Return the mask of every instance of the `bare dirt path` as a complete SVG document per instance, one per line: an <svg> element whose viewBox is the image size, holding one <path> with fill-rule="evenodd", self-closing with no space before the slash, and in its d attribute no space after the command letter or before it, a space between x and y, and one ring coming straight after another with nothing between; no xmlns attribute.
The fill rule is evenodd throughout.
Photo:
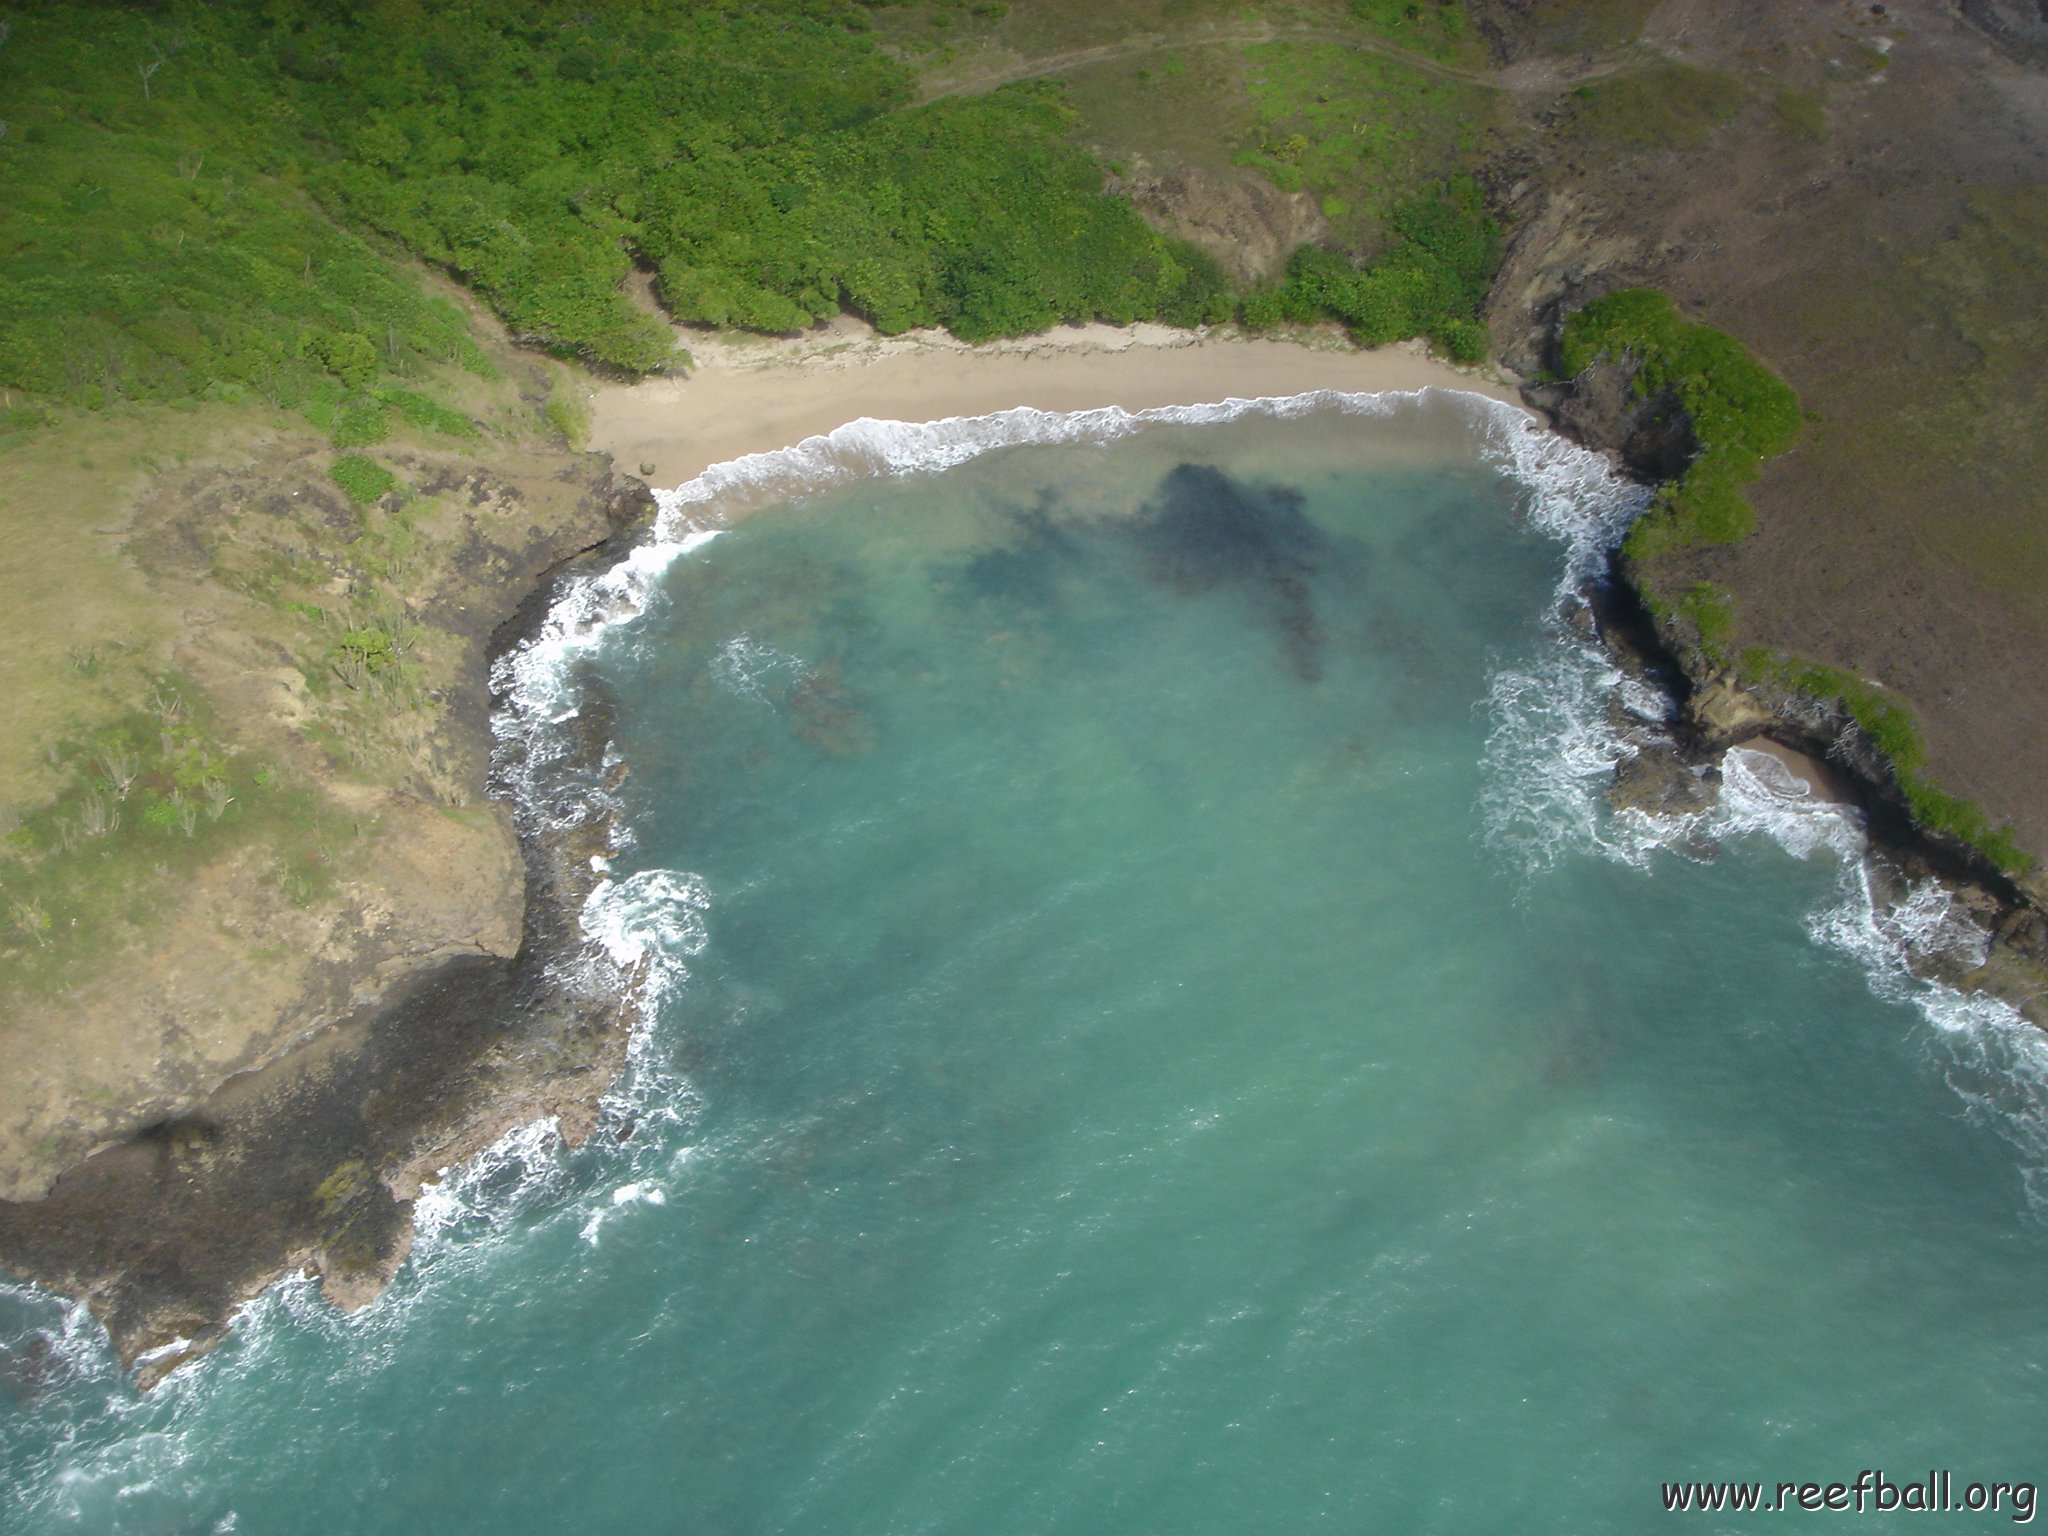
<svg viewBox="0 0 2048 1536"><path fill-rule="evenodd" d="M1545 94L1637 67L1653 55L1640 45L1570 61L1535 57L1502 70L1466 68L1449 64L1350 28L1311 24L1279 25L1263 23L1231 27L1197 26L1136 36L1114 43L1067 50L1030 58L987 59L963 69L934 71L921 79L921 91L926 100L947 95L981 94L1017 81L1063 74L1086 67L1186 49L1246 46L1278 42L1333 43L1398 62L1438 80L1519 94Z"/></svg>

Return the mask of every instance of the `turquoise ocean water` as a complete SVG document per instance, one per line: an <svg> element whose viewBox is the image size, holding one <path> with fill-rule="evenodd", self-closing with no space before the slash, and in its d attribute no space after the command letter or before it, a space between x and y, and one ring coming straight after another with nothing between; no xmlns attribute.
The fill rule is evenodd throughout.
<svg viewBox="0 0 2048 1536"><path fill-rule="evenodd" d="M2040 1047L2001 1016L1905 979L1904 949L1955 940L1934 892L1879 914L1864 894L1853 827L1781 796L1763 762L1738 760L1724 807L1687 829L1629 824L1602 806L1618 680L1559 620L1569 586L1632 505L1595 463L1472 399L1438 395L1188 412L865 428L718 474L668 498L662 542L567 605L554 635L508 667L507 731L545 734L596 677L616 703L624 836L586 924L659 998L605 1128L575 1152L530 1126L428 1193L417 1254L385 1299L344 1319L296 1281L254 1303L228 1345L137 1398L83 1315L25 1287L0 1290L0 1349L54 1345L54 1381L0 1407L7 1532L1221 1533L1740 1530L1789 1517L1664 1516L1661 1483L1701 1479L2039 1479L2048 1409L2048 1231L2031 1201L2043 1154ZM2004 1517L1870 1515L1856 1529L2009 1525ZM780 503L708 537L737 502ZM1653 717L1658 701L1628 685L1618 706Z"/></svg>

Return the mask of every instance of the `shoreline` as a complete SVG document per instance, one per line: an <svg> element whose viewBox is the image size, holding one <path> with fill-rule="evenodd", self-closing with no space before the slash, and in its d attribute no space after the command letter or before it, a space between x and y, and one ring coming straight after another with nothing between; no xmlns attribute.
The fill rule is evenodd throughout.
<svg viewBox="0 0 2048 1536"><path fill-rule="evenodd" d="M594 964L577 916L594 880L590 854L609 847L611 806L602 790L609 715L594 700L559 768L591 787L584 816L561 826L525 814L494 741L494 664L542 625L564 583L590 567L607 568L644 537L653 506L644 489L606 472L597 478L610 534L580 541L498 588L504 602L484 623L473 704L461 721L490 755L490 799L508 814L516 849L517 943L504 954L458 954L413 968L260 1067L228 1076L166 1118L68 1165L39 1199L0 1202L0 1257L11 1274L86 1305L142 1391L223 1341L241 1305L293 1272L316 1276L329 1303L351 1312L380 1296L404 1263L414 1238L412 1203L421 1190L519 1124L551 1119L566 1145L576 1146L600 1125L602 1099L622 1069L640 998L628 978Z"/></svg>
<svg viewBox="0 0 2048 1536"><path fill-rule="evenodd" d="M1557 385L1534 391L1502 364L1494 371L1460 368L1432 356L1419 340L1360 352L1334 326L1297 332L1285 340L1247 336L1232 329L1187 332L1156 325L1070 325L1032 337L969 345L939 331L884 338L860 320L845 317L811 332L784 338L710 337L676 328L696 362L691 379L602 385L593 392L589 446L659 486L681 486L718 463L798 445L856 420L919 422L986 415L1021 406L1062 413L1116 406L1131 411L1314 392L1401 393L1441 387L1509 404L1545 428L1604 455L1640 484L1657 485L1659 471L1630 457L1626 441L1558 410ZM1614 804L1650 809L1664 796L1676 763L1703 770L1716 782L1724 753L1737 746L1773 756L1820 801L1848 805L1863 819L1875 854L1903 880L1937 879L1985 935L1985 959L1968 968L1927 956L1915 970L1961 992L1986 994L2012 1007L2036 1027L2048 1030L2048 916L2039 880L2014 881L1962 844L1922 828L1912 816L1890 762L1830 702L1778 689L1747 689L1659 628L1642 607L1634 582L1616 553L1603 579L1629 599L1593 602L1595 623L1609 652L1625 669L1669 692L1684 716L1675 740L1656 742L1616 766ZM703 414L690 414L690 401L709 395ZM1685 814L1685 794L1662 809Z"/></svg>
<svg viewBox="0 0 2048 1536"><path fill-rule="evenodd" d="M1606 568L1583 588L1588 630L1617 669L1653 687L1671 701L1673 713L1664 723L1630 722L1621 731L1630 751L1615 764L1606 795L1610 807L1682 823L1717 800L1725 759L1735 749L1764 753L1804 785L1812 803L1840 807L1854 814L1865 840L1863 866L1880 919L1905 907L1922 886L1939 887L1956 921L1977 935L1973 943L1946 942L1928 950L1903 941L1899 958L1909 974L1965 997L1982 996L2006 1007L2026 1026L2048 1033L2048 918L2033 881L2014 880L1965 843L1927 830L1915 819L1891 761L1837 702L1780 687L1743 685L1727 670L1651 615L1618 548L1610 552ZM1620 447L1565 432L1585 446L1621 458ZM1566 430L1554 417L1542 411L1552 430Z"/></svg>
<svg viewBox="0 0 2048 1536"><path fill-rule="evenodd" d="M884 338L860 321L844 318L799 337L733 341L678 330L697 362L688 377L599 385L592 393L587 447L610 456L619 470L666 489L682 485L712 466L753 454L788 448L862 418L919 423L1025 407L1064 413L1114 406L1132 411L1315 392L1400 393L1435 387L1479 394L1526 410L1516 378L1454 366L1430 355L1418 342L1361 352L1341 341L1333 329L1303 331L1300 339L1278 340L1218 331L1177 331L1157 324L1064 326L1036 337L971 346L939 332Z"/></svg>
<svg viewBox="0 0 2048 1536"><path fill-rule="evenodd" d="M495 664L543 629L566 579L612 565L646 537L653 501L642 480L680 484L714 464L795 445L866 416L923 422L1029 406L1062 413L1115 405L1131 410L1313 392L1406 393L1433 387L1479 394L1525 409L1513 383L1431 359L1418 344L1360 353L1330 330L1285 341L1135 327L1082 326L976 348L942 335L886 338L845 319L798 338L695 341L703 356L693 378L595 386L589 456L559 450L602 485L611 533L497 585L469 621L490 637L462 691L492 705L457 724L491 760L491 798L515 823L525 912L516 954L456 957L413 969L259 1068L222 1079L160 1120L65 1167L40 1198L0 1203L0 1253L13 1273L87 1305L144 1389L223 1340L240 1305L291 1272L317 1273L330 1302L350 1311L376 1298L403 1264L413 1236L411 1202L422 1186L523 1121L553 1117L570 1145L597 1130L636 1020L636 991L625 976L592 990L579 911L595 879L590 855L609 851L603 703L591 705L573 759L552 764L556 787L582 786L587 813L572 826L542 826L519 800L491 724L500 709Z"/></svg>
<svg viewBox="0 0 2048 1536"><path fill-rule="evenodd" d="M604 703L587 709L573 761L555 764L589 792L579 824L547 831L529 816L494 749L493 798L518 824L527 906L518 956L493 963L458 960L431 968L251 1077L220 1084L192 1111L67 1169L49 1200L13 1207L10 1268L90 1305L144 1387L219 1342L239 1305L294 1269L318 1270L333 1303L352 1309L374 1299L402 1265L412 1237L411 1200L435 1170L464 1161L517 1122L554 1115L571 1145L594 1131L623 1061L636 1010L632 986L592 995L563 963L591 948L578 920L597 853L608 852ZM1131 411L1314 392L1405 393L1435 387L1503 401L1553 432L1561 425L1505 378L1451 367L1413 345L1367 352L1301 342L1090 325L984 348L925 337L885 338L845 320L801 338L705 344L694 377L595 387L588 446L609 459L619 495L652 510L640 479L680 486L716 463L793 446L862 418L923 422L1028 407L1064 413L1114 406ZM611 565L646 536L646 522L615 519L611 536L498 595L486 667L542 633L566 578ZM1795 722L1797 701L1756 701L1735 731L1714 730L1694 713L1675 754L1704 763L1734 745L1807 754L1813 780L1835 755L1814 721ZM1603 639L1630 670L1678 684L1680 702L1701 683L1612 609L1598 616ZM1845 782L1815 783L1824 798L1847 798L1870 816L1882 796L1866 763L1842 763ZM1991 977L1950 975L1950 984L2001 991ZM289 1209L285 1221L247 1220L252 1208ZM375 1101L381 1113L368 1125L358 1107ZM307 1098L309 1065L324 1087Z"/></svg>

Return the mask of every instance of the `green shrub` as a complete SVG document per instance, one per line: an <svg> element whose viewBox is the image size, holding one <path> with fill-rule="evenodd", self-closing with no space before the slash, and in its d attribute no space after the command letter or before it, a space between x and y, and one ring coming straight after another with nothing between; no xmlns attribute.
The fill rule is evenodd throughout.
<svg viewBox="0 0 2048 1536"><path fill-rule="evenodd" d="M1242 323L1250 330L1270 330L1283 323L1285 316L1279 287L1266 287L1244 294L1240 302L1239 312Z"/></svg>
<svg viewBox="0 0 2048 1536"><path fill-rule="evenodd" d="M384 441L389 433L388 415L382 400L371 399L355 402L345 407L333 417L330 436L335 448L349 448L372 445Z"/></svg>
<svg viewBox="0 0 2048 1536"><path fill-rule="evenodd" d="M371 505L396 488L398 481L391 471L365 456L351 454L337 459L330 467L330 476L349 498L358 505Z"/></svg>
<svg viewBox="0 0 2048 1536"><path fill-rule="evenodd" d="M1692 624L1698 634L1701 645L1711 659L1719 663L1726 662L1726 647L1734 632L1734 606L1732 596L1724 589L1709 581L1700 581L1691 585L1681 596L1673 610Z"/></svg>
<svg viewBox="0 0 2048 1536"><path fill-rule="evenodd" d="M1488 351L1486 329L1476 320L1455 317L1439 322L1432 334L1432 339L1445 356L1458 363L1470 365L1484 361Z"/></svg>
<svg viewBox="0 0 2048 1536"><path fill-rule="evenodd" d="M1700 448L1682 476L1660 490L1651 508L1631 531L1624 548L1630 559L1647 560L1694 545L1734 543L1754 530L1755 512L1742 490L1758 476L1762 459L1787 451L1799 434L1804 421L1795 392L1726 333L1682 319L1666 295L1647 289L1627 289L1604 296L1572 316L1564 329L1561 358L1567 374L1576 375L1599 362L1632 365L1635 390L1641 395L1673 394L1686 412Z"/></svg>
<svg viewBox="0 0 2048 1536"><path fill-rule="evenodd" d="M1375 346L1427 335L1453 360L1475 364L1486 356L1486 335L1478 317L1501 256L1501 228L1486 208L1481 190L1468 178L1459 178L1397 205L1388 219L1395 238L1379 258L1361 270L1339 253L1309 246L1296 249L1278 286L1246 296L1242 310L1246 325L1264 329L1283 319L1302 324L1327 317L1342 320L1362 345Z"/></svg>
<svg viewBox="0 0 2048 1536"><path fill-rule="evenodd" d="M396 408L407 424L417 430L428 431L459 438L472 439L479 435L475 423L461 413L426 396L401 388L387 388L378 392L378 399L386 406Z"/></svg>
<svg viewBox="0 0 2048 1536"><path fill-rule="evenodd" d="M370 675L382 674L398 664L398 655L392 636L383 630L375 627L353 630L343 636L337 648L340 655L359 663Z"/></svg>
<svg viewBox="0 0 2048 1536"><path fill-rule="evenodd" d="M1756 649L1743 653L1740 670L1748 679L1771 683L1838 703L1890 763L1914 818L1924 829L1954 838L1980 852L1998 868L2012 876L2026 873L2035 861L2019 847L2009 828L1995 827L1979 805L1941 789L1925 769L1927 751L1912 710L1901 698L1844 670Z"/></svg>
<svg viewBox="0 0 2048 1536"><path fill-rule="evenodd" d="M142 819L144 824L158 830L169 831L179 828L182 818L182 802L152 796L143 804Z"/></svg>
<svg viewBox="0 0 2048 1536"><path fill-rule="evenodd" d="M346 388L353 390L364 388L378 370L376 349L367 337L355 331L341 332L317 329L304 334L301 344L303 354L334 374Z"/></svg>

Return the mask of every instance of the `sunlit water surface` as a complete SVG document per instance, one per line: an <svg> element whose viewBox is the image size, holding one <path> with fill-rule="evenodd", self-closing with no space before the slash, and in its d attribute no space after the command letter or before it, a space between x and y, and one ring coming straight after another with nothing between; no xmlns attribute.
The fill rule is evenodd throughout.
<svg viewBox="0 0 2048 1536"><path fill-rule="evenodd" d="M616 701L631 837L591 918L672 981L608 1127L573 1154L536 1127L430 1195L418 1256L380 1304L341 1320L297 1282L256 1304L230 1344L143 1399L122 1385L87 1323L35 1292L0 1292L15 1401L0 1401L9 1531L915 1533L1422 1531L1631 1532L1659 1519L1664 1480L2038 1475L2048 1394L2048 1241L2027 1200L2036 1157L2025 1041L1887 974L1833 820L1753 801L1677 838L1615 824L1598 801L1611 677L1556 621L1573 515L1583 556L1599 477L1548 468L1548 507L1502 445L1520 430L1505 415L1440 397L1372 414L1334 408L992 451L948 472L850 479L738 524L666 565L646 606L580 652Z"/></svg>

